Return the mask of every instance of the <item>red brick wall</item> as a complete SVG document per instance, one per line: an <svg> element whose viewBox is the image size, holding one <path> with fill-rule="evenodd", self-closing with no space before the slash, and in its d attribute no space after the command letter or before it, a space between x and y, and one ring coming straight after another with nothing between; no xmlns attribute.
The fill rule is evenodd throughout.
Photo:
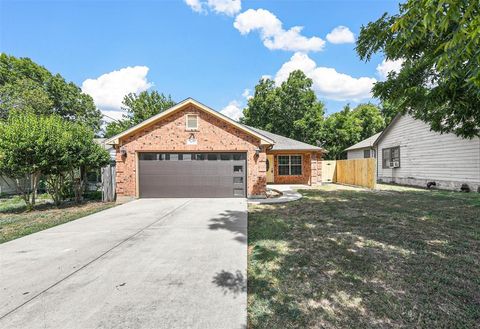
<svg viewBox="0 0 480 329"><path fill-rule="evenodd" d="M266 155L264 151L257 157L254 150L260 145L260 140L246 133L234 126L201 110L192 105L186 105L185 109L180 110L154 124L121 139L116 156L117 166L116 170L117 174L117 194L121 196L136 196L137 192L136 180L137 152L142 151L162 152L201 151L239 151L247 153L247 196L265 195L266 183ZM192 132L186 130L186 113L193 113L198 114L198 131L193 132L197 141L197 145L187 145L187 141ZM119 151L121 146L127 150L127 157L122 157Z"/></svg>
<svg viewBox="0 0 480 329"><path fill-rule="evenodd" d="M319 159L320 161L321 153L319 152L309 152L287 151L271 151L267 154L274 154L274 184L307 184L309 185L314 184L321 182L321 169ZM278 174L278 155L302 155L302 175L288 176L287 175L283 176Z"/></svg>

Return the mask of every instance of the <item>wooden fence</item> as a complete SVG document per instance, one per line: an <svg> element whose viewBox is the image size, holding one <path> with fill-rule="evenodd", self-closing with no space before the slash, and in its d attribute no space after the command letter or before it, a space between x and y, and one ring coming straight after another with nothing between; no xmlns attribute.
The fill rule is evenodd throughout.
<svg viewBox="0 0 480 329"><path fill-rule="evenodd" d="M322 172L322 182L325 183L330 183L334 182L336 173L336 161L334 160L325 160L321 161L322 169L321 174Z"/></svg>
<svg viewBox="0 0 480 329"><path fill-rule="evenodd" d="M341 160L336 161L336 173L335 182L342 184L353 185L365 187L373 189L376 185L376 158L369 158L367 159L363 159Z"/></svg>
<svg viewBox="0 0 480 329"><path fill-rule="evenodd" d="M367 159L337 160L338 161L322 161L322 182L332 182L342 184L358 186L374 189L376 186L376 158L369 158Z"/></svg>

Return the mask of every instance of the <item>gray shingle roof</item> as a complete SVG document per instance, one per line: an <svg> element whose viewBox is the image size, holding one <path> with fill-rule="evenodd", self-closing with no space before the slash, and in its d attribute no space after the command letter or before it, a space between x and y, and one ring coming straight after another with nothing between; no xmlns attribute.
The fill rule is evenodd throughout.
<svg viewBox="0 0 480 329"><path fill-rule="evenodd" d="M254 131L274 141L275 143L272 150L304 150L319 151L324 150L320 147L316 146L305 143L289 138L279 135L264 130L244 125Z"/></svg>
<svg viewBox="0 0 480 329"><path fill-rule="evenodd" d="M375 142L382 132L380 132L364 140L360 141L360 142L345 149L345 151L358 149L372 147Z"/></svg>

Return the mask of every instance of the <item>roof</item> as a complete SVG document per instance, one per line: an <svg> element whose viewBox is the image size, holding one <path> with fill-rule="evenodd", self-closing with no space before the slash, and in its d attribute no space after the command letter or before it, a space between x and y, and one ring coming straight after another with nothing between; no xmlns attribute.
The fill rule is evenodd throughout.
<svg viewBox="0 0 480 329"><path fill-rule="evenodd" d="M245 126L268 138L274 141L274 146L273 144L272 150L278 151L283 150L290 150L321 151L324 150L320 147L301 142L296 140L279 135L266 131L257 128Z"/></svg>
<svg viewBox="0 0 480 329"><path fill-rule="evenodd" d="M191 98L188 98L183 101L160 113L126 130L121 133L114 136L105 141L106 144L119 144L120 138L127 136L143 128L153 124L163 118L168 116L181 109L188 104L196 106L197 108L218 118L229 123L243 131L255 137L260 139L262 145L271 145L275 142L269 138L246 126L239 123L203 104Z"/></svg>
<svg viewBox="0 0 480 329"><path fill-rule="evenodd" d="M376 141L382 133L383 132L380 132L368 138L363 140L358 143L351 146L345 149L345 151L353 150L358 149L366 148L371 147L375 144Z"/></svg>

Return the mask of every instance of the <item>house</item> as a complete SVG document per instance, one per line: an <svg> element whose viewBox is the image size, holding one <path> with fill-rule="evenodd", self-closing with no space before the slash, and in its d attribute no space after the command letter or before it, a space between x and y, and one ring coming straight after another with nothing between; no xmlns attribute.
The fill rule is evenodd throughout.
<svg viewBox="0 0 480 329"><path fill-rule="evenodd" d="M265 197L267 183L314 184L321 182L321 170L320 162L323 150L319 147L304 143L241 124L204 105L193 99L189 98L129 129L107 140L106 144L114 145L116 152L116 192L119 197Z"/></svg>
<svg viewBox="0 0 480 329"><path fill-rule="evenodd" d="M347 159L376 158L376 150L374 144L378 137L380 136L381 132L363 140L356 144L345 149L347 153Z"/></svg>
<svg viewBox="0 0 480 329"><path fill-rule="evenodd" d="M409 115L397 115L390 124L380 135L374 143L378 155L377 160L377 179L381 182L393 183L425 187L433 185L437 188L444 189L459 190L463 187L475 191L480 191L480 138L464 139L452 134L442 134L431 131L430 126L422 121L415 119Z"/></svg>

